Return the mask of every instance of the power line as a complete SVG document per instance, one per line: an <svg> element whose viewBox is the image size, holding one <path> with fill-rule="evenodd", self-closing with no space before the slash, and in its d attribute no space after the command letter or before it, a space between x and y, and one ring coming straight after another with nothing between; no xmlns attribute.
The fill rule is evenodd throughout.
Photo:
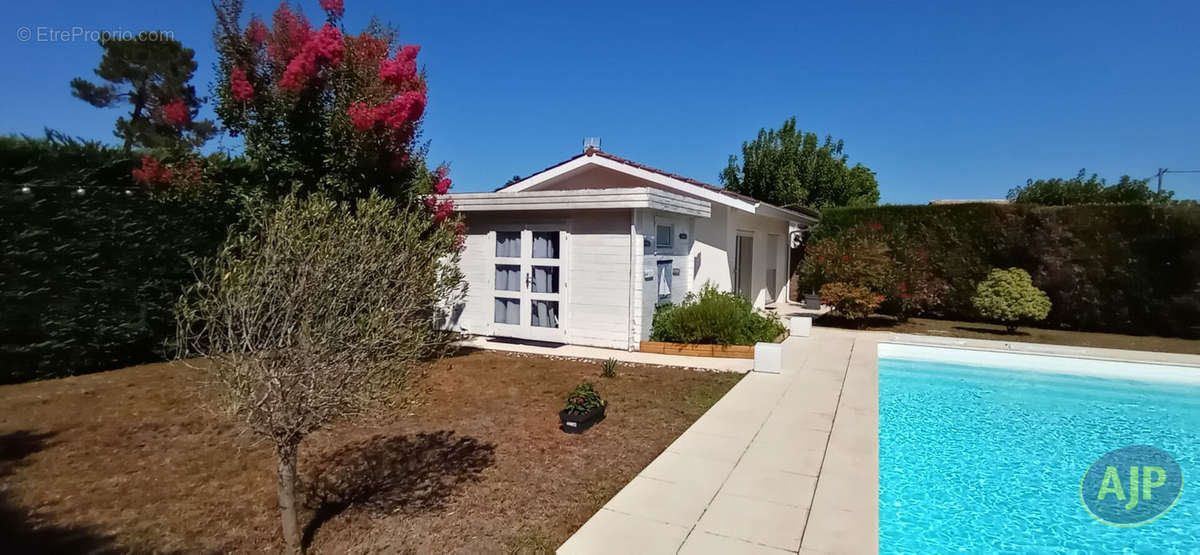
<svg viewBox="0 0 1200 555"><path fill-rule="evenodd" d="M1155 175L1156 175L1157 179L1157 192L1161 194L1162 190L1162 183L1163 175L1169 173L1200 173L1200 170L1171 170L1167 168L1159 168Z"/></svg>

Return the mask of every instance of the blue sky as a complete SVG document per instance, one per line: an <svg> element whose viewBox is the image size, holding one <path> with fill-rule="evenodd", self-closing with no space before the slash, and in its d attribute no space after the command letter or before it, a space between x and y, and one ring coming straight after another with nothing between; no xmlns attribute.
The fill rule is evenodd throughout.
<svg viewBox="0 0 1200 555"><path fill-rule="evenodd" d="M1113 181L1122 173L1144 178L1160 167L1200 170L1200 2L959 2L917 3L755 2L487 2L346 0L346 28L357 32L372 14L398 26L402 42L420 44L431 87L424 134L431 142L431 162L450 162L456 191L490 190L515 174L523 176L578 153L583 136L601 136L606 151L714 184L728 157L763 126L775 127L794 114L802 128L845 139L849 156L876 170L884 203L924 203L933 198L997 198L1029 177L1071 176L1083 166ZM79 136L109 140L117 110L97 110L69 96L69 79L89 75L101 56L97 45L84 42L21 42L18 28L167 29L198 54L197 87L207 92L215 59L211 43L212 13L208 1L163 0L116 3L75 0L12 3L6 7L7 36L0 44L9 85L0 89L0 132L39 134L45 125ZM1168 175L1164 184L1185 198L1200 198L1200 174ZM247 0L247 12L270 14L277 2ZM313 20L321 19L317 0L300 3ZM237 145L227 138L212 145Z"/></svg>

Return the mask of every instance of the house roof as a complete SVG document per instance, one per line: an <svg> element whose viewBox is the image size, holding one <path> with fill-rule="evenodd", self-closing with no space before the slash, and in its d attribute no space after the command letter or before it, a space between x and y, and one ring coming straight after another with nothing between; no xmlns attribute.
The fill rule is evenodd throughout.
<svg viewBox="0 0 1200 555"><path fill-rule="evenodd" d="M595 156L607 159L630 167L657 174L677 181L696 186L721 195L753 205L765 205L779 210L795 212L813 218L819 218L819 212L807 207L792 205L785 207L781 207L760 201L751 197L691 178L646 165L609 153L600 150L594 147L588 147L584 152L538 171L520 180L495 189L494 192L500 192L515 186L533 177L572 162L580 158Z"/></svg>

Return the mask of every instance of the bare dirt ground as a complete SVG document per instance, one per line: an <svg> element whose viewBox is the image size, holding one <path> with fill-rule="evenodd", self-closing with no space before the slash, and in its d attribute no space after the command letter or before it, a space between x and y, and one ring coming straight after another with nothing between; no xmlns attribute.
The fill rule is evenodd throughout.
<svg viewBox="0 0 1200 555"><path fill-rule="evenodd" d="M477 351L442 360L411 388L404 404L314 435L301 445L300 464L306 508L301 517L310 552L447 552L478 553L551 551L740 379L741 375L622 365L615 379L600 378L600 364ZM6 552L276 552L279 544L273 452L229 416L209 409L212 392L197 384L197 371L175 363L146 365L97 374L0 387L0 542ZM608 418L581 436L558 431L557 413L570 389L582 381L592 381L610 404Z"/></svg>

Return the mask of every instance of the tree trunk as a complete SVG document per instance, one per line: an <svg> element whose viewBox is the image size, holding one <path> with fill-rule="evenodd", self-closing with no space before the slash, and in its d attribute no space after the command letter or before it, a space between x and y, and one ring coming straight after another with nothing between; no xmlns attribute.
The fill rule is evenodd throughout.
<svg viewBox="0 0 1200 555"><path fill-rule="evenodd" d="M301 539L298 524L295 493L297 450L298 445L294 444L277 446L278 462L278 491L279 507L286 552L292 554L301 553Z"/></svg>

